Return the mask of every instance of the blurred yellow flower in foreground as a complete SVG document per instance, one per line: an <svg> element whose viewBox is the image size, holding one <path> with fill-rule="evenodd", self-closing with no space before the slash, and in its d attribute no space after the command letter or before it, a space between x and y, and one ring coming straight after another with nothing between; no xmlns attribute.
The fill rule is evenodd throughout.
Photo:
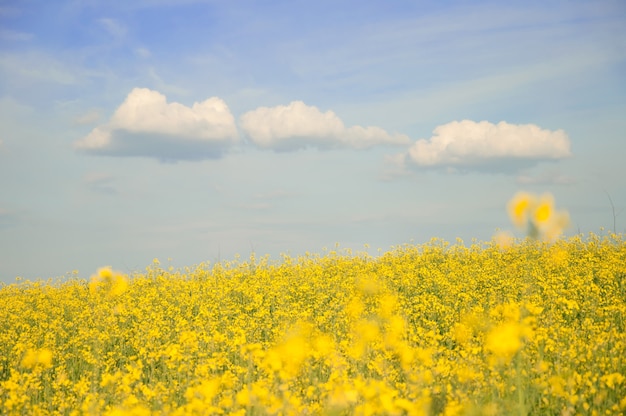
<svg viewBox="0 0 626 416"><path fill-rule="evenodd" d="M567 211L563 210L559 211L555 209L554 196L549 193L545 193L540 196L521 191L514 195L507 205L507 210L512 223L518 228L522 229L526 228L529 236L536 239L542 239L546 241L552 241L558 238L569 224L569 215Z"/></svg>
<svg viewBox="0 0 626 416"><path fill-rule="evenodd" d="M537 201L532 214L532 220L538 227L549 222L554 213L554 198L551 194L547 193L540 196Z"/></svg>
<svg viewBox="0 0 626 416"><path fill-rule="evenodd" d="M526 226L530 209L536 204L536 197L533 195L526 192L518 192L509 202L507 207L510 218L514 225L521 228Z"/></svg>
<svg viewBox="0 0 626 416"><path fill-rule="evenodd" d="M522 332L520 325L514 322L509 322L498 326L491 330L487 335L485 346L486 349L491 352L498 358L506 361L510 360L517 351L521 348L522 344L521 336Z"/></svg>
<svg viewBox="0 0 626 416"><path fill-rule="evenodd" d="M37 350L32 349L27 351L23 358L21 363L23 367L33 369L39 366L42 368L50 368L52 365L52 352L46 348L41 349Z"/></svg>
<svg viewBox="0 0 626 416"><path fill-rule="evenodd" d="M115 297L120 295L128 289L128 279L126 275L114 271L108 266L99 269L96 275L92 275L89 286L89 290L93 294L97 293L99 290L103 290L109 295Z"/></svg>

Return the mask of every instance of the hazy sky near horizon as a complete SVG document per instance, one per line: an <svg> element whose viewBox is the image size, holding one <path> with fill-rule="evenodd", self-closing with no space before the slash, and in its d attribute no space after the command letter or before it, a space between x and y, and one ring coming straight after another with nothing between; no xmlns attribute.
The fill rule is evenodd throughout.
<svg viewBox="0 0 626 416"><path fill-rule="evenodd" d="M75 269L85 278L106 264L123 271L143 270L155 258L175 267L255 255L321 253L336 246L375 253L400 244L428 242L431 237L489 240L498 229L514 231L505 211L506 202L519 190L553 193L558 208L568 209L573 223L567 234L600 232L600 227L626 232L626 4L622 1L379 1L68 0L0 0L0 282L13 282L16 276L32 279L62 276Z"/></svg>

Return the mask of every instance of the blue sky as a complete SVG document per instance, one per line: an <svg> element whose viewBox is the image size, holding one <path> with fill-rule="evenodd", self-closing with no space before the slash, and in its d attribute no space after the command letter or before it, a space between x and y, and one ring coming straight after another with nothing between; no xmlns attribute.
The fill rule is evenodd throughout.
<svg viewBox="0 0 626 416"><path fill-rule="evenodd" d="M106 264L123 271L142 270L158 257L164 265L178 267L248 256L319 253L336 246L375 253L397 245L426 242L432 237L490 240L497 229L512 229L504 207L516 191L552 192L558 207L569 210L572 225L567 234L613 229L612 199L618 233L626 231L626 162L626 7L623 1L415 1L411 2L323 1L64 0L55 1L0 1L0 281L57 277L77 269L84 278Z"/></svg>

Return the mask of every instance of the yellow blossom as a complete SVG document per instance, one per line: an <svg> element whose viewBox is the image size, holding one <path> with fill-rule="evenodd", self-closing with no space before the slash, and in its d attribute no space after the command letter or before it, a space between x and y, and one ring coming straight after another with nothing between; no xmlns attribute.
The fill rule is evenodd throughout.
<svg viewBox="0 0 626 416"><path fill-rule="evenodd" d="M496 357L508 360L522 347L521 334L521 326L518 324L513 322L509 322L498 326L491 330L487 336L485 343L486 349L494 354Z"/></svg>
<svg viewBox="0 0 626 416"><path fill-rule="evenodd" d="M44 369L52 367L52 360L53 356L51 351L45 347L41 349L31 349L27 351L23 358L21 363L23 367L33 369L39 367Z"/></svg>
<svg viewBox="0 0 626 416"><path fill-rule="evenodd" d="M554 197L550 193L545 193L539 197L539 198L535 203L536 205L532 207L532 220L539 228L546 224L550 221L553 215L554 211Z"/></svg>
<svg viewBox="0 0 626 416"><path fill-rule="evenodd" d="M509 215L513 223L518 227L525 227L530 212L536 203L536 197L533 195L526 192L518 192L510 201L507 206Z"/></svg>

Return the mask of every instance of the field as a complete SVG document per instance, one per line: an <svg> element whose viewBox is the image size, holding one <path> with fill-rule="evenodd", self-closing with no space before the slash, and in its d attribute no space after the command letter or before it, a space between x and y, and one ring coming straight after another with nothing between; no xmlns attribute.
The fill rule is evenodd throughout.
<svg viewBox="0 0 626 416"><path fill-rule="evenodd" d="M202 265L183 270L163 270L157 260L143 272L126 276L105 267L90 279L73 278L62 281L17 282L0 288L0 413L9 415L36 414L180 415L187 414L264 414L523 415L625 414L626 410L626 245L621 235L591 235L548 243L533 239L517 240L503 246L496 243L453 244L435 239L424 245L402 245L375 257L340 249L272 262L265 257Z"/></svg>

